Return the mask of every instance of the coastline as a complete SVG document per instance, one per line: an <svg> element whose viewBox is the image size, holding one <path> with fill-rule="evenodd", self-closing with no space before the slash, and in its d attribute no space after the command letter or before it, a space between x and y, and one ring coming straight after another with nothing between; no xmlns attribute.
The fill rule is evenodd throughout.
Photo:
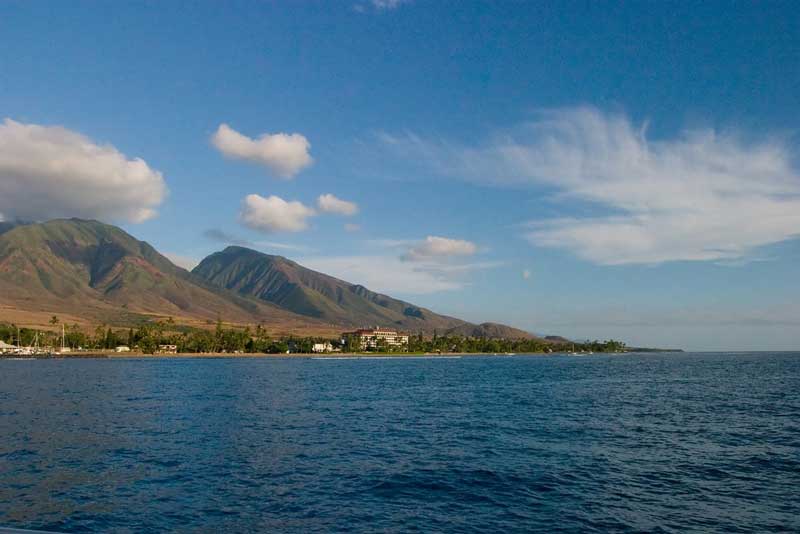
<svg viewBox="0 0 800 534"><path fill-rule="evenodd" d="M275 353L186 353L164 354L149 354L133 352L121 353L102 351L89 352L25 356L0 356L0 359L56 359L61 360L76 359L333 359L368 359L435 358L448 359L466 357L483 357L490 356L495 357L534 356L541 357L570 355L575 356L606 355L620 355L629 353L604 353L578 354L562 352L542 353L487 353L465 352L441 353Z"/></svg>

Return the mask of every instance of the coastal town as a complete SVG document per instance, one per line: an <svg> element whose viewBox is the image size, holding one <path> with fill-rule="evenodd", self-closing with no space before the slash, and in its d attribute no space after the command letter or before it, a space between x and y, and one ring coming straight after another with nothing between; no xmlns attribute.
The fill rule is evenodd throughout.
<svg viewBox="0 0 800 534"><path fill-rule="evenodd" d="M165 323L143 325L136 329L118 330L106 327L97 327L94 335L88 335L75 326L67 328L62 324L60 331L38 331L0 323L0 357L83 357L155 355L271 355L334 354L444 354L463 353L516 354L533 353L548 354L557 353L592 354L596 352L620 353L629 350L624 343L613 341L588 341L578 343L563 339L495 339L447 335L412 334L381 326L345 331L336 339L312 337L283 336L271 337L262 327L237 329L223 327L220 322L214 331L201 330L179 333L170 329L175 327Z"/></svg>

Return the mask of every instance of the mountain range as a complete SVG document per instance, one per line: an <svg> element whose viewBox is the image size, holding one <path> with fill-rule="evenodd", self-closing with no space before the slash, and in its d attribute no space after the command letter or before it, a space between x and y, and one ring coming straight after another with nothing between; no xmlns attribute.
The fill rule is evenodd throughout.
<svg viewBox="0 0 800 534"><path fill-rule="evenodd" d="M413 333L451 333L475 337L532 338L530 333L495 323L473 324L426 309L304 267L288 259L237 246L231 246L206 258L191 272L177 266L147 243L136 239L117 227L92 220L61 219L42 223L18 223L0 222L0 320L23 320L60 315L69 322L128 326L154 318L172 317L178 324L197 325L213 323L218 318L233 324L260 324L277 333L331 335L344 329L369 326L391 327Z"/></svg>

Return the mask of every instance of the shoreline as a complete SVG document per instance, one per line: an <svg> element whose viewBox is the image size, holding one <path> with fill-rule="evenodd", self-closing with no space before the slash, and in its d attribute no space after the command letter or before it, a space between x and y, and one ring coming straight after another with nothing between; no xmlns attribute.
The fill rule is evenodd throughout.
<svg viewBox="0 0 800 534"><path fill-rule="evenodd" d="M340 359L421 358L439 358L484 357L489 356L494 357L535 356L539 357L558 356L620 355L632 353L634 351L617 353L597 353L587 354L562 352L542 353L482 353L464 352L442 353L276 353L199 353L149 354L134 352L122 353L103 351L44 355L0 355L0 359L56 359L61 360L76 359Z"/></svg>

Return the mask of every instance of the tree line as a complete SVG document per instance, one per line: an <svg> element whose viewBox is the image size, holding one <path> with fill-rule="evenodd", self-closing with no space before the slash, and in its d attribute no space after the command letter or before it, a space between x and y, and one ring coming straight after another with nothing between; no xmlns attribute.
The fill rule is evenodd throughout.
<svg viewBox="0 0 800 534"><path fill-rule="evenodd" d="M329 343L336 349L346 352L359 352L357 340L351 339L343 340L309 336L271 336L262 325L240 328L226 328L220 319L213 330L176 325L171 319L144 323L134 328L116 329L106 325L97 326L92 333L87 333L76 324L64 326L64 343L70 348L102 351L113 350L122 345L147 354L157 353L161 345L174 345L179 353L256 353L277 354L289 352L310 353L315 343ZM578 351L589 352L623 352L626 348L624 343L613 340L576 343L568 342L552 342L541 339L496 339L438 335L426 336L419 334L410 336L408 346L393 347L381 342L368 352L390 353L535 353ZM38 332L38 342L41 347L61 347L61 331L40 331L0 322L0 340L20 346L33 345ZM61 322L54 316L49 323L54 327Z"/></svg>

